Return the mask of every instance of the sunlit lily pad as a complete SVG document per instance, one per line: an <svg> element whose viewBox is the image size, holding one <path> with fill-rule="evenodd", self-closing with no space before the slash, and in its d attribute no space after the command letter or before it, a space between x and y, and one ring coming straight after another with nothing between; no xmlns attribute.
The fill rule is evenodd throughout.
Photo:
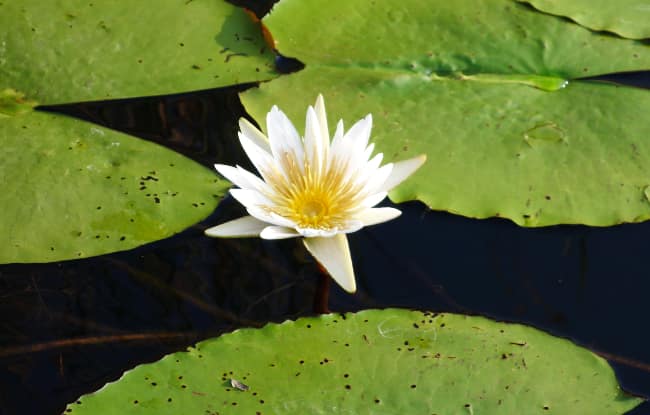
<svg viewBox="0 0 650 415"><path fill-rule="evenodd" d="M498 323L483 318L390 309L364 311L356 314L332 315L268 325L261 329L245 329L202 342L187 351L172 354L155 363L138 366L116 381L68 406L67 413L100 415L133 413L158 415L186 413L207 414L400 414L559 414L580 413L611 415L624 413L639 404L642 400L622 393L607 362L592 353L569 342L521 325Z"/></svg>
<svg viewBox="0 0 650 415"><path fill-rule="evenodd" d="M94 125L58 115L33 111L25 115L0 119L0 138L3 154L0 164L0 181L2 185L2 214L0 218L0 263L17 262L43 262L80 258L133 248L144 243L168 237L201 220L211 212L223 195L228 184L209 170L178 154L151 143Z"/></svg>
<svg viewBox="0 0 650 415"><path fill-rule="evenodd" d="M541 226L565 223L580 223L599 226L650 219L650 205L646 190L650 184L650 122L645 115L650 105L650 91L576 80L585 76L650 68L650 48L641 42L596 33L564 19L538 12L528 6L510 0L445 2L393 1L361 2L335 1L324 8L319 1L282 0L265 20L281 52L305 62L306 70L273 80L243 94L242 99L249 112L259 121L274 103L300 124L304 107L320 92L325 96L331 119L355 120L370 112L374 116L373 139L389 160L398 160L426 152L428 163L389 196L396 201L419 199L433 208L479 218L494 216L506 217L524 226ZM307 16L318 13L320 30L310 30Z"/></svg>
<svg viewBox="0 0 650 415"><path fill-rule="evenodd" d="M2 118L24 114L30 112L36 104L36 102L25 98L24 94L9 88L0 91L0 118Z"/></svg>
<svg viewBox="0 0 650 415"><path fill-rule="evenodd" d="M226 185L213 173L188 159L149 143L60 115L32 112L36 104L52 104L177 93L265 79L273 76L273 55L265 45L259 26L241 9L219 0L163 0L155 3L65 0L54 2L22 0L0 2L0 120L0 145L3 149L0 174L3 185L3 213L0 217L0 262L42 262L79 258L127 249L172 235L206 217L221 199Z"/></svg>
<svg viewBox="0 0 650 415"><path fill-rule="evenodd" d="M266 79L272 76L273 58L265 44L259 28L244 11L221 0L159 0L154 3L146 2L67 0L55 1L22 0L0 2L0 90L12 88L43 104L53 104L177 93Z"/></svg>
<svg viewBox="0 0 650 415"><path fill-rule="evenodd" d="M627 38L638 39L650 38L650 3L646 0L622 0L614 1L600 0L596 1L592 0L516 0L528 3L543 12L566 17L580 24L593 30L606 31L614 33Z"/></svg>

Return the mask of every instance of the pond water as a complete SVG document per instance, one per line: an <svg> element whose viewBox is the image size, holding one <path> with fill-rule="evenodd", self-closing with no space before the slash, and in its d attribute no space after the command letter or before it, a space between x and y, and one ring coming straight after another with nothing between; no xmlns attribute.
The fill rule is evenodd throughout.
<svg viewBox="0 0 650 415"><path fill-rule="evenodd" d="M17 264L0 266L0 405L6 413L57 414L68 402L119 377L124 370L234 328L312 314L312 302L319 282L319 271L298 240L268 242L257 239L214 240L203 236L202 231L207 227L241 215L242 207L228 197L209 218L175 237L126 252L82 260L48 264ZM502 219L476 220L430 210L417 201L398 206L405 212L399 219L352 234L350 240L360 290L352 297L333 284L329 307L337 312L392 306L485 315L501 320L522 322L571 339L609 358L625 390L650 398L650 337L645 329L650 283L646 261L650 222L602 228L569 225L527 230ZM171 146L208 165L215 158L246 161L233 139L241 109L235 88L179 96L57 108ZM631 413L650 413L647 403Z"/></svg>
<svg viewBox="0 0 650 415"><path fill-rule="evenodd" d="M204 237L203 229L241 215L244 209L228 197L209 218L172 238L130 251L75 261L47 264L0 265L0 414L59 414L67 403L119 377L127 369L236 328L313 314L312 305L319 281L319 270L298 240L264 241L257 239L217 240ZM360 291L351 296L332 284L329 307L335 311L350 311L391 306L484 315L500 320L525 323L572 340L608 358L625 390L650 399L650 336L646 328L650 282L647 259L650 222L602 228L569 225L527 230L502 219L476 220L430 210L417 201L397 206L405 213L399 219L358 232L349 237ZM175 96L58 107L51 109L80 117L163 144L210 166L216 159L249 166L235 139L237 119L244 113L236 93L250 86L244 86ZM650 87L649 73L614 76L614 80ZM650 404L643 404L630 414L650 414Z"/></svg>

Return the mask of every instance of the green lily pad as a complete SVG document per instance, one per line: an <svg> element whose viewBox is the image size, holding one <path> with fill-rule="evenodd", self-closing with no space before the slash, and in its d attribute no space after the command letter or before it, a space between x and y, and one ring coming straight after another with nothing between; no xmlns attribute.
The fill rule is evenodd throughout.
<svg viewBox="0 0 650 415"><path fill-rule="evenodd" d="M548 0L516 0L530 4L537 9L543 12L566 17L585 27L595 30L612 32L626 38L637 39L650 38L650 3L646 0L620 0L615 2L603 0L598 1L588 0L564 0L560 1Z"/></svg>
<svg viewBox="0 0 650 415"><path fill-rule="evenodd" d="M260 80L273 76L273 55L265 45L259 26L242 10L220 0L162 0L155 3L66 0L54 2L22 1L0 2L0 94L0 144L4 151L0 171L3 188L3 214L0 218L1 243L0 262L43 262L80 258L128 249L170 236L206 217L224 194L227 183L205 168L179 155L152 144L83 122L58 115L31 111L35 105L167 94Z"/></svg>
<svg viewBox="0 0 650 415"><path fill-rule="evenodd" d="M154 144L85 122L58 115L33 111L24 115L0 119L0 144L3 150L0 179L3 184L2 213L0 217L0 263L23 262L44 262L80 258L133 248L142 244L167 237L199 221L210 214L225 192L228 183L220 179L211 171L176 153Z"/></svg>
<svg viewBox="0 0 650 415"><path fill-rule="evenodd" d="M324 94L331 125L342 117L349 125L369 112L374 115L373 140L390 162L426 152L428 163L389 195L395 202L418 199L433 208L478 218L501 216L525 226L542 226L566 223L579 223L600 226L650 219L650 203L645 193L650 183L650 123L644 115L650 106L649 91L573 79L585 76L650 68L650 48L640 42L599 34L554 16L546 15L510 0L446 2L442 1L390 0L367 3L337 0L325 7L318 1L281 0L265 21L282 53L305 61L306 70L273 80L241 95L246 109L259 121L275 103L302 129L306 106L320 93ZM318 13L320 30L309 30L307 16Z"/></svg>
<svg viewBox="0 0 650 415"><path fill-rule="evenodd" d="M429 157L421 169L389 195L396 203L419 198L433 208L479 218L498 216L508 218L523 226L539 226L563 223L605 225L650 219L650 200L645 192L650 188L650 141L650 122L644 121L645 109L650 108L650 92L600 83L573 82L561 91L551 93L526 86L428 79L410 76L399 77L361 69L348 69L344 78L339 70L331 68L307 68L303 72L276 80L244 95L247 110L259 118L276 102L301 126L305 108L313 99L295 99L291 104L281 99L282 91L294 90L311 97L323 92L331 121L343 118L348 124L371 112L374 118L373 139L389 160L400 160L424 153Z"/></svg>
<svg viewBox="0 0 650 415"><path fill-rule="evenodd" d="M259 28L244 11L220 0L161 0L154 3L71 0L48 2L36 0L0 1L0 90L10 87L43 104L53 104L177 93L267 79L273 76L273 55L266 47Z"/></svg>
<svg viewBox="0 0 650 415"><path fill-rule="evenodd" d="M24 94L21 93L12 89L6 89L1 91L0 92L0 118L24 114L30 112L36 104L36 102L24 98Z"/></svg>
<svg viewBox="0 0 650 415"><path fill-rule="evenodd" d="M172 354L155 363L142 365L124 374L121 379L68 405L66 413L102 415L131 413L160 415L185 413L208 414L398 414L513 414L548 413L622 414L640 403L641 399L627 395L620 390L612 370L604 359L567 341L521 325L500 323L479 317L391 309L365 311L354 314L324 316L268 325L261 329L244 329L199 343L187 351Z"/></svg>

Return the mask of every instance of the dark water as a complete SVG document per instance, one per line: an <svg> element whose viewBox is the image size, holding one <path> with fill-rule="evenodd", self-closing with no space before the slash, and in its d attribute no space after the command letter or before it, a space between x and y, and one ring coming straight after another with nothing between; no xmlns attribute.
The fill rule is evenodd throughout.
<svg viewBox="0 0 650 415"><path fill-rule="evenodd" d="M243 210L233 199L226 199L209 219L172 238L131 251L82 260L50 264L0 266L0 406L6 414L58 414L68 402L119 377L124 370L237 327L252 326L310 314L319 276L316 266L297 240L267 242L257 239L219 240L203 237L204 228L241 215ZM405 212L399 219L352 234L350 240L360 291L352 297L333 285L329 307L337 311L393 306L486 315L500 320L522 322L573 340L610 358L624 389L650 398L650 341L645 320L649 313L650 272L646 261L650 222L602 228L569 225L527 230L502 219L476 220L430 210L420 203L414 202L398 206ZM207 164L216 158L246 162L238 145L232 145L237 120L242 111L235 88L176 96L69 107L57 109L163 143ZM646 403L632 413L650 413Z"/></svg>
<svg viewBox="0 0 650 415"><path fill-rule="evenodd" d="M196 342L242 326L251 326L312 314L312 304L318 281L318 269L298 240L264 241L257 239L217 240L204 237L203 228L243 215L243 209L231 199L225 199L212 216L175 237L130 251L89 259L49 264L0 266L0 414L59 414L67 403L119 377L123 371L141 363L153 361ZM333 285L329 307L337 312L392 306L485 315L501 320L525 323L572 340L609 358L624 389L650 399L650 340L646 319L649 315L650 269L647 262L650 222L604 228L573 226L527 229L499 219L475 220L430 210L418 202L398 206L405 214L395 221L362 230L349 237L360 291L352 297ZM59 107L55 110L103 124L165 145L208 165L217 159L248 164L235 139L237 118L244 113L236 93L247 86L173 96ZM620 75L613 79L650 88L649 73ZM630 414L650 414L650 405L644 404Z"/></svg>

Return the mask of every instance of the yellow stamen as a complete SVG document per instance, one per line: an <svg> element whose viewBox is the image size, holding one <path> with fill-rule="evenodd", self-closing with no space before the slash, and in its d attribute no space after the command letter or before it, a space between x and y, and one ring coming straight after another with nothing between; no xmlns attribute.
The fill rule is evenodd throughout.
<svg viewBox="0 0 650 415"><path fill-rule="evenodd" d="M329 169L325 166L313 166L305 159L301 168L293 153L286 152L280 161L282 170L266 171L265 175L269 178L268 183L274 191L274 195L267 195L275 205L266 207L268 211L291 220L302 228L329 230L344 227L352 212L358 209L359 202L366 196L362 186L353 182L354 175L350 178L344 178L348 163L333 162Z"/></svg>

